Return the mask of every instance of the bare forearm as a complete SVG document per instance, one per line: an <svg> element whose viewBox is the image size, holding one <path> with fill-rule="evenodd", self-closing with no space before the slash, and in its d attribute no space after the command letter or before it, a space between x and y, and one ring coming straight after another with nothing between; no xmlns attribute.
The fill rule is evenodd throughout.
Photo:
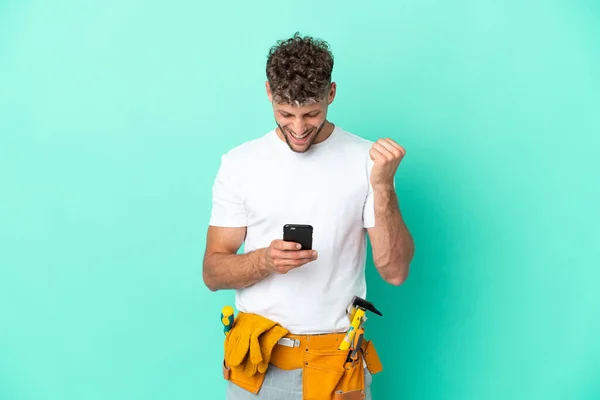
<svg viewBox="0 0 600 400"><path fill-rule="evenodd" d="M260 249L255 251L244 254L213 253L205 256L203 270L203 274L204 282L211 291L226 289L238 289L247 287L261 280L271 273L265 266L265 249Z"/></svg>
<svg viewBox="0 0 600 400"><path fill-rule="evenodd" d="M401 284L408 277L409 266L414 254L414 245L412 237L402 217L398 203L398 199L393 184L374 188L374 197L375 227L370 229L370 238L372 247L374 263L383 279L390 283L397 285Z"/></svg>

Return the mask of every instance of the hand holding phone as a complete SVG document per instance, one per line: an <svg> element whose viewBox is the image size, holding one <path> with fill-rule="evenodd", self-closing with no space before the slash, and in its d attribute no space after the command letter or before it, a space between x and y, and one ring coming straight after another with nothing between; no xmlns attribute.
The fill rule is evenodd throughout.
<svg viewBox="0 0 600 400"><path fill-rule="evenodd" d="M283 240L278 239L272 241L270 245L266 250L266 265L269 270L278 273L286 273L291 270L306 264L317 259L318 255L316 251L312 249L312 227L304 225L298 229L298 225L289 224L284 226L284 234Z"/></svg>

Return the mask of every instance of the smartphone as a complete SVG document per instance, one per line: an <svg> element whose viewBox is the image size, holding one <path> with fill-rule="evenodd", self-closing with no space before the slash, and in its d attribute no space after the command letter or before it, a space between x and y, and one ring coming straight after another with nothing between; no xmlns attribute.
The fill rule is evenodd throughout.
<svg viewBox="0 0 600 400"><path fill-rule="evenodd" d="M283 228L283 240L293 242L300 243L302 246L300 250L312 250L313 231L313 227L311 225L295 224L286 224Z"/></svg>

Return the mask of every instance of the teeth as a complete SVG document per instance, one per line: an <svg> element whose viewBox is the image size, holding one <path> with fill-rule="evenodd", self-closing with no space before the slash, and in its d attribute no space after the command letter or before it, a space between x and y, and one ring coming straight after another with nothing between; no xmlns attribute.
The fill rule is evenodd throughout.
<svg viewBox="0 0 600 400"><path fill-rule="evenodd" d="M308 132L303 135L299 136L292 133L292 136L297 139L302 139L306 137L311 133L309 132Z"/></svg>

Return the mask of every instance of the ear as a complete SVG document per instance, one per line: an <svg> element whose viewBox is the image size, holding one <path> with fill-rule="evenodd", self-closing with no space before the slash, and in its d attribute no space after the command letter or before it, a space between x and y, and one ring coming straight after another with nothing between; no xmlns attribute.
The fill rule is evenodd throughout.
<svg viewBox="0 0 600 400"><path fill-rule="evenodd" d="M272 94L268 80L267 82L266 80L265 84L267 95L269 99L269 100L272 104Z"/></svg>
<svg viewBox="0 0 600 400"><path fill-rule="evenodd" d="M337 86L335 82L332 82L330 86L330 88L328 96L328 104L330 104L333 102L336 95L336 92Z"/></svg>

